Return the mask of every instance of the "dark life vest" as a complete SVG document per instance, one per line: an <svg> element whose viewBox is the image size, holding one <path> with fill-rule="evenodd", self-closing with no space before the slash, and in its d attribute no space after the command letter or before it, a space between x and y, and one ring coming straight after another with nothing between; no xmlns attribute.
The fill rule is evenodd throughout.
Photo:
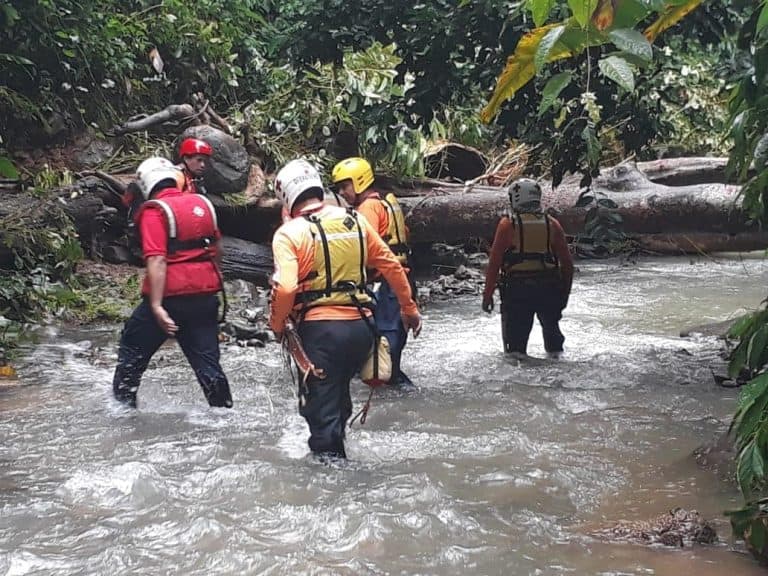
<svg viewBox="0 0 768 576"><path fill-rule="evenodd" d="M515 237L515 246L505 251L503 259L502 272L507 275L542 273L557 271L559 267L558 259L551 250L550 237L550 221L548 217L540 212L535 214L514 212L508 216L514 225Z"/></svg>

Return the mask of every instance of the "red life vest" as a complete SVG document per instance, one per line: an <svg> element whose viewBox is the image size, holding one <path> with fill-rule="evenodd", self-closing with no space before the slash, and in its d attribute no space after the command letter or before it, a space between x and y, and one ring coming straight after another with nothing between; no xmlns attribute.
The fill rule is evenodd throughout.
<svg viewBox="0 0 768 576"><path fill-rule="evenodd" d="M159 199L149 200L144 203L137 217L138 224L146 208L157 208L163 212L167 220L168 237L166 282L164 296L170 296L215 293L222 289L220 275L214 260L218 231L215 209L206 197L196 194L184 194ZM145 276L141 294L148 295L150 291L148 278Z"/></svg>

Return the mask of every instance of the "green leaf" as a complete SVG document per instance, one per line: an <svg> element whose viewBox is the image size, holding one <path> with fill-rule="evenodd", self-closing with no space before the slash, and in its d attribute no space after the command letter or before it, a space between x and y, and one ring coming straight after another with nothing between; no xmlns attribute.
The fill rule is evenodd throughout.
<svg viewBox="0 0 768 576"><path fill-rule="evenodd" d="M678 2L668 2L655 22L654 22L646 29L644 33L647 39L652 42L664 31L677 23L700 4L703 0L681 0Z"/></svg>
<svg viewBox="0 0 768 576"><path fill-rule="evenodd" d="M749 533L749 540L751 545L757 550L762 552L764 550L766 543L766 528L761 517L757 517L751 522Z"/></svg>
<svg viewBox="0 0 768 576"><path fill-rule="evenodd" d="M591 204L594 200L594 196L590 195L581 195L578 199L575 205L576 208L580 208L585 207Z"/></svg>
<svg viewBox="0 0 768 576"><path fill-rule="evenodd" d="M638 57L646 61L651 61L653 57L653 51L651 45L642 33L634 29L617 29L609 33L610 40L621 50Z"/></svg>
<svg viewBox="0 0 768 576"><path fill-rule="evenodd" d="M610 56L599 61L598 65L601 72L604 76L610 79L629 92L634 91L635 85L635 80L632 66L625 60L617 56Z"/></svg>
<svg viewBox="0 0 768 576"><path fill-rule="evenodd" d="M549 79L543 90L538 112L538 116L542 116L555 102L563 89L569 85L573 76L571 72L562 72Z"/></svg>
<svg viewBox="0 0 768 576"><path fill-rule="evenodd" d="M10 159L4 156L0 156L0 176L4 178L11 179L18 179L19 175L18 171Z"/></svg>
<svg viewBox="0 0 768 576"><path fill-rule="evenodd" d="M598 205L604 208L610 209L614 209L618 208L618 204L616 202L609 198L602 198L598 200Z"/></svg>
<svg viewBox="0 0 768 576"><path fill-rule="evenodd" d="M598 0L568 0L568 4L572 12L574 17L582 29L586 28L594 11L598 4Z"/></svg>
<svg viewBox="0 0 768 576"><path fill-rule="evenodd" d="M554 4L554 0L529 0L528 6L531 11L534 22L537 27L542 26L546 20Z"/></svg>
<svg viewBox="0 0 768 576"><path fill-rule="evenodd" d="M752 466L752 454L754 450L754 444L750 442L744 446L737 456L737 480L741 491L745 498L751 497L754 478Z"/></svg>
<svg viewBox="0 0 768 576"><path fill-rule="evenodd" d="M768 26L768 2L766 2L763 7L757 22L756 27L756 35L760 33L762 29Z"/></svg>
<svg viewBox="0 0 768 576"><path fill-rule="evenodd" d="M560 38L565 30L565 26L557 26L546 33L539 44L534 59L534 64L536 72L540 72L543 67L547 62L554 46Z"/></svg>
<svg viewBox="0 0 768 576"><path fill-rule="evenodd" d="M593 125L588 124L581 133L582 138L586 144L587 150L587 159L590 167L598 167L601 151L601 147Z"/></svg>
<svg viewBox="0 0 768 576"><path fill-rule="evenodd" d="M750 368L755 369L761 368L759 361L763 355L768 343L768 326L763 325L750 339L747 351L747 363Z"/></svg>
<svg viewBox="0 0 768 576"><path fill-rule="evenodd" d="M728 332L728 338L740 338L749 331L759 315L759 313L746 315L738 319L731 327Z"/></svg>
<svg viewBox="0 0 768 576"><path fill-rule="evenodd" d="M756 445L752 452L752 467L757 480L759 481L762 480L765 475L764 459L758 446Z"/></svg>

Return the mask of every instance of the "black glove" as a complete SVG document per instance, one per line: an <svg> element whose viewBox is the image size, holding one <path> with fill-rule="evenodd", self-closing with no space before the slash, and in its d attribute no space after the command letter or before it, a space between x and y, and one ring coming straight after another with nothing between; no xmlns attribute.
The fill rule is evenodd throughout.
<svg viewBox="0 0 768 576"><path fill-rule="evenodd" d="M494 309L494 301L493 296L487 296L489 297L484 297L482 303L482 307L483 311L490 314Z"/></svg>

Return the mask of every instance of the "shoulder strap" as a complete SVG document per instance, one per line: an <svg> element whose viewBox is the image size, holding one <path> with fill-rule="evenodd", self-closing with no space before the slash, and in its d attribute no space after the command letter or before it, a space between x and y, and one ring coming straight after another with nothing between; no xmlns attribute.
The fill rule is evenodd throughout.
<svg viewBox="0 0 768 576"><path fill-rule="evenodd" d="M215 209L211 201L205 196L201 194L196 194L196 196L206 204L211 213L212 218L213 222L215 228L218 229L217 214Z"/></svg>
<svg viewBox="0 0 768 576"><path fill-rule="evenodd" d="M177 237L177 225L174 213L169 204L161 199L156 199L145 201L144 206L154 205L162 209L164 212L168 221L169 231L169 238L174 239Z"/></svg>

